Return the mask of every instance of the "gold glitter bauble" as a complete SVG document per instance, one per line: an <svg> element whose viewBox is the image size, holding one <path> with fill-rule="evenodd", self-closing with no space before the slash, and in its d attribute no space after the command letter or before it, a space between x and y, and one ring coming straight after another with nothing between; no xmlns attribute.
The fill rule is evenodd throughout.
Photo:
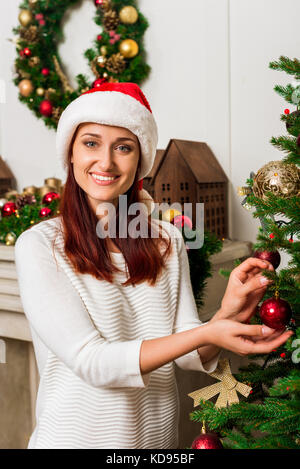
<svg viewBox="0 0 300 469"><path fill-rule="evenodd" d="M136 56L138 54L139 50L138 44L134 40L130 39L124 39L119 45L119 50L124 57L127 58L132 58Z"/></svg>
<svg viewBox="0 0 300 469"><path fill-rule="evenodd" d="M30 10L26 10L25 9L21 10L18 16L19 21L21 25L25 27L29 25L32 21L33 20L33 16Z"/></svg>
<svg viewBox="0 0 300 469"><path fill-rule="evenodd" d="M265 193L269 191L275 195L280 197L287 198L299 195L300 193L300 170L294 163L287 164L280 161L271 161L262 167L257 173L254 179L253 186L253 192L256 197L263 199L267 199Z"/></svg>
<svg viewBox="0 0 300 469"><path fill-rule="evenodd" d="M22 96L27 97L31 95L33 91L34 88L32 83L31 80L27 79L24 79L20 81L18 85L20 93Z"/></svg>
<svg viewBox="0 0 300 469"><path fill-rule="evenodd" d="M36 94L39 96L43 96L45 93L45 89L41 87L40 87L36 89Z"/></svg>
<svg viewBox="0 0 300 469"><path fill-rule="evenodd" d="M107 54L107 48L104 44L102 47L101 45L100 51L103 57L104 56Z"/></svg>
<svg viewBox="0 0 300 469"><path fill-rule="evenodd" d="M179 211L175 209L169 209L162 213L162 219L166 221L171 222L175 216L180 215L182 215L183 214Z"/></svg>
<svg viewBox="0 0 300 469"><path fill-rule="evenodd" d="M125 6L120 10L119 15L119 17L123 24L135 24L138 18L138 13L136 9L132 6Z"/></svg>
<svg viewBox="0 0 300 469"><path fill-rule="evenodd" d="M5 237L6 246L7 245L14 245L16 240L16 236L13 232L9 232Z"/></svg>

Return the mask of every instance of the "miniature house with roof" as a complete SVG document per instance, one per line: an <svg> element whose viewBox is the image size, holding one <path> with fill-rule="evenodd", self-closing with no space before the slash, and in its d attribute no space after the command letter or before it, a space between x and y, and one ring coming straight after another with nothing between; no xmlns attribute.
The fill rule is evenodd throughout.
<svg viewBox="0 0 300 469"><path fill-rule="evenodd" d="M166 150L157 150L155 160L151 172L143 179L143 186L150 194L153 198L154 202L161 203L165 202L171 205L176 202L182 204L182 211L184 202L196 203L200 202L204 203L204 226L207 231L214 232L218 238L226 238L228 235L228 203L227 199L228 187L228 179L222 168L211 150L206 143L176 139L171 139ZM195 226L196 211L193 205L193 226Z"/></svg>

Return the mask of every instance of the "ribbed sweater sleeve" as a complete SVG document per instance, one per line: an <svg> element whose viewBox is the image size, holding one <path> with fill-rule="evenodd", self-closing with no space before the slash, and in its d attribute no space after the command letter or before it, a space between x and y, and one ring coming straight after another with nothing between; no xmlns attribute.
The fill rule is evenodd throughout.
<svg viewBox="0 0 300 469"><path fill-rule="evenodd" d="M95 326L81 298L63 270L58 268L52 252L52 247L44 235L33 228L20 234L15 245L15 261L21 300L25 314L30 324L45 345L70 369L79 377L87 383L94 387L112 388L117 387L136 387L143 388L148 385L150 373L145 375L141 375L139 360L141 343L144 339L110 343L102 337L100 332Z"/></svg>
<svg viewBox="0 0 300 469"><path fill-rule="evenodd" d="M176 333L195 328L205 324L199 318L198 312L192 288L188 256L185 245L184 239L180 231L175 226L174 228L177 232L176 237L178 238L179 248L180 275L177 308L173 329L173 333ZM215 371L220 357L221 351L213 358L204 364L202 364L201 358L197 350L193 350L193 351L178 358L174 361L178 366L183 369L200 371L208 373Z"/></svg>

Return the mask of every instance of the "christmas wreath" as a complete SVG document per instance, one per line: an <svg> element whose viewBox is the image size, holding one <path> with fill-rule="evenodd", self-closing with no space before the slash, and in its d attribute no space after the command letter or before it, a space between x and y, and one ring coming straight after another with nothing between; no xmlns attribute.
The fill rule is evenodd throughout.
<svg viewBox="0 0 300 469"><path fill-rule="evenodd" d="M73 89L62 69L61 62L57 49L58 41L64 38L60 25L67 8L79 1L77 0L24 0L20 6L21 10L18 17L20 25L12 30L19 37L14 40L18 55L15 61L15 74L12 81L19 87L19 99L26 104L35 114L38 118L42 118L47 126L56 129L59 118L65 107L78 96L92 87L100 85L103 81L116 82L130 81L139 84L147 77L150 71L150 67L145 61L145 52L143 46L143 35L149 24L145 18L137 9L135 0L92 0L96 8L95 23L102 28L94 42L94 47L83 52L96 79L91 84L84 74L76 75L77 89Z"/></svg>

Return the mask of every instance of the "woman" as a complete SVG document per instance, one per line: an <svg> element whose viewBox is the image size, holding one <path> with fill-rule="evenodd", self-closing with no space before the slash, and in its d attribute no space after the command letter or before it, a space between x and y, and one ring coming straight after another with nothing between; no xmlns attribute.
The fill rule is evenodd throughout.
<svg viewBox="0 0 300 469"><path fill-rule="evenodd" d="M176 227L165 221L151 220L151 205L144 197L148 195L141 187L142 178L149 173L153 164L157 145L157 127L149 104L139 87L133 83L104 83L99 88L90 90L71 102L61 115L57 131L57 152L68 173L60 206L60 215L33 226L18 238L15 248L15 255L21 299L31 330L40 377L36 408L36 426L27 448L177 448L178 400L173 361L182 368L210 372L215 371L222 347L244 356L251 353L267 353L290 338L291 332L276 332L263 326L246 324L264 293L268 281L260 272L273 266L258 259L250 258L232 271L220 309L210 321L204 324L199 320L191 285L188 259L183 237ZM146 203L138 218L146 236L135 236L140 232L129 207L143 199ZM127 197L129 211L122 209L120 196ZM103 206L110 208L103 213Z"/></svg>

